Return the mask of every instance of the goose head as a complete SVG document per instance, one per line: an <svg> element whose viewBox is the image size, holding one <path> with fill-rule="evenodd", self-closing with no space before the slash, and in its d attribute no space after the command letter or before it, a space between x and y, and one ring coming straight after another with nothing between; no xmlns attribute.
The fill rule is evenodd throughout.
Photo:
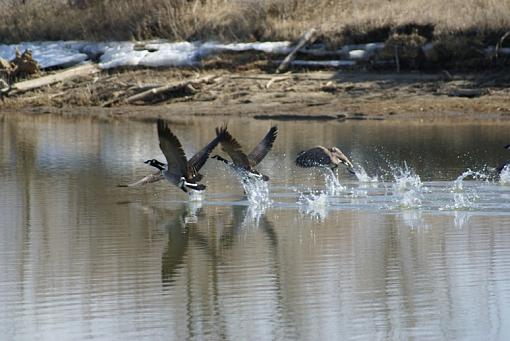
<svg viewBox="0 0 510 341"><path fill-rule="evenodd" d="M354 168L354 167L350 160L345 156L341 150L336 147L332 147L329 149L332 154L338 158L340 162L352 169Z"/></svg>
<svg viewBox="0 0 510 341"><path fill-rule="evenodd" d="M155 159L152 159L144 161L145 164L149 164L149 165L159 169L160 170L165 170L165 168L166 164L159 161Z"/></svg>

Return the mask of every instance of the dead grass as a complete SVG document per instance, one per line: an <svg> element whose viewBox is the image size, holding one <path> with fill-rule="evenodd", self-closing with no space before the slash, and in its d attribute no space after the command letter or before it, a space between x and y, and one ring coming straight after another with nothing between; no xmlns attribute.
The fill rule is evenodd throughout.
<svg viewBox="0 0 510 341"><path fill-rule="evenodd" d="M436 36L442 36L462 33L477 36L485 42L495 43L498 37L510 28L510 0L396 0L390 1L376 0L155 0L0 0L0 42L13 42L33 40L83 39L96 40L166 38L171 40L196 39L213 39L225 41L295 39L305 30L311 27L319 28L324 34L326 42L335 45L350 43L385 40L401 28L418 25Z"/></svg>

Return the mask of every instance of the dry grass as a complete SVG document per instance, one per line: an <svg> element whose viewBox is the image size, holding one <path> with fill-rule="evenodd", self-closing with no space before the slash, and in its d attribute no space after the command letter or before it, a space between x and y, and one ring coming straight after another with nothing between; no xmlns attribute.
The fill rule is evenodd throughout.
<svg viewBox="0 0 510 341"><path fill-rule="evenodd" d="M423 25L436 36L463 34L477 35L487 42L494 43L499 35L510 29L510 0L355 0L132 0L0 0L0 42L11 42L35 40L82 39L95 40L165 38L172 40L195 39L213 39L226 41L243 40L269 40L294 39L311 26L324 31L326 41L336 45L344 43L383 40L405 25L412 24Z"/></svg>

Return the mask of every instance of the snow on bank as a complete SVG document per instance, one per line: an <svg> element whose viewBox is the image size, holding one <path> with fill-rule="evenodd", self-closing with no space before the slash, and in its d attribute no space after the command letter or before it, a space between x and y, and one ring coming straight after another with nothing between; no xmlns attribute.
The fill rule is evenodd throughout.
<svg viewBox="0 0 510 341"><path fill-rule="evenodd" d="M16 47L22 52L26 49L31 49L33 57L40 65L44 69L58 66L65 67L80 63L91 59L95 60L99 59L99 66L104 69L128 66L145 66L150 67L183 66L195 65L205 56L217 53L232 51L258 51L281 54L290 52L290 42L265 42L222 44L210 42L202 43L195 43L185 42L171 43L158 41L141 43L125 42L104 42L100 43L76 41L60 41L56 42L32 42L8 45L0 43L0 57L9 60L14 59Z"/></svg>
<svg viewBox="0 0 510 341"><path fill-rule="evenodd" d="M31 50L33 58L38 62L43 69L58 66L64 67L74 65L84 61L89 58L87 54L80 52L74 48L73 42L29 42L25 43L15 44L10 45L0 44L0 57L7 60L12 60L15 56L16 47L21 53L27 49Z"/></svg>

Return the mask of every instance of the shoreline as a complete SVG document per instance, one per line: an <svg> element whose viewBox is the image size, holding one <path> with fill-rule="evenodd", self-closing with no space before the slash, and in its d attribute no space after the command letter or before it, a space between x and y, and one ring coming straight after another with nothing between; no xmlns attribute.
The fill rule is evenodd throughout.
<svg viewBox="0 0 510 341"><path fill-rule="evenodd" d="M156 118L220 116L239 117L251 117L255 119L343 121L356 120L447 120L451 121L474 120L510 120L510 77L494 72L447 75L443 73L338 71L318 71L287 73L279 75L266 73L254 66L245 71L212 68L208 69L139 69L97 73L82 78L62 82L11 97L5 97L0 110L0 115L9 114L85 116L106 120L151 120ZM151 82L165 84L200 77L210 77L213 81L195 85L189 89L181 89L150 101L126 105L123 101L109 107L100 106L115 96L127 85Z"/></svg>

